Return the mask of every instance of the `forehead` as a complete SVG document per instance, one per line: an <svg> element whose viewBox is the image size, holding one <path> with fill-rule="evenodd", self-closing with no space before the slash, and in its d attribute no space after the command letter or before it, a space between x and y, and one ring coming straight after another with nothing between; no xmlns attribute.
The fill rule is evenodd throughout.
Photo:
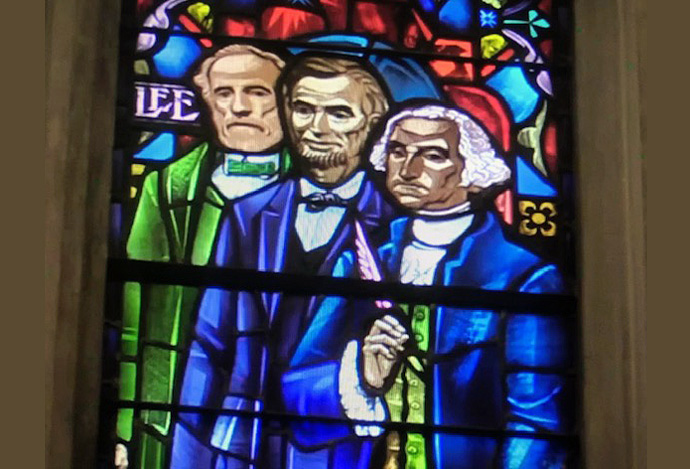
<svg viewBox="0 0 690 469"><path fill-rule="evenodd" d="M335 77L321 78L308 76L300 79L296 84L292 94L292 99L301 99L310 102L315 102L325 104L347 104L345 105L359 104L362 97L362 87L348 75L340 75Z"/></svg>
<svg viewBox="0 0 690 469"><path fill-rule="evenodd" d="M392 133L391 138L398 140L411 142L440 137L453 137L458 135L458 128L454 121L446 119L430 119L413 117L409 117L403 119L396 123Z"/></svg>
<svg viewBox="0 0 690 469"><path fill-rule="evenodd" d="M275 82L280 72L278 68L272 61L258 56L252 53L240 53L222 57L213 63L210 69L209 73L211 80L253 80L262 81L273 85Z"/></svg>

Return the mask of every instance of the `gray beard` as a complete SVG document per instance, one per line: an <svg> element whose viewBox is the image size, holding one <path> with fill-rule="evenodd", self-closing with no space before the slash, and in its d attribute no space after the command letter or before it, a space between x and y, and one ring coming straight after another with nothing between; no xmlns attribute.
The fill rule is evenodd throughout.
<svg viewBox="0 0 690 469"><path fill-rule="evenodd" d="M325 169L342 166L347 163L347 154L343 151L332 151L327 153L311 151L306 144L299 144L298 147L299 153L303 159L307 162L309 166L315 167L321 169Z"/></svg>

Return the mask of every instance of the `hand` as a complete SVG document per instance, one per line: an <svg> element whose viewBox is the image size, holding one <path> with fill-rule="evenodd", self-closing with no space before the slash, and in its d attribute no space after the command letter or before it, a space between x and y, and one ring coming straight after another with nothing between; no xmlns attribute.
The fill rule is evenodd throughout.
<svg viewBox="0 0 690 469"><path fill-rule="evenodd" d="M128 458L128 452L126 446L121 443L117 443L115 449L115 467L118 469L126 469L129 467Z"/></svg>
<svg viewBox="0 0 690 469"><path fill-rule="evenodd" d="M364 341L362 348L364 371L364 378L368 385L375 389L381 389L392 370L402 357L404 349L404 344L409 338L405 328L392 315L387 315L375 321Z"/></svg>

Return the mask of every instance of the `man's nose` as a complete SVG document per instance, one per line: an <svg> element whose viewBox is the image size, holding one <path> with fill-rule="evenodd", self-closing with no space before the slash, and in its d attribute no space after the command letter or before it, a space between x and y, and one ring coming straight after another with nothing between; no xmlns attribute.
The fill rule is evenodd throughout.
<svg viewBox="0 0 690 469"><path fill-rule="evenodd" d="M325 112L321 111L317 111L314 115L314 117L309 128L309 129L314 135L319 136L329 132L330 129L327 116Z"/></svg>
<svg viewBox="0 0 690 469"><path fill-rule="evenodd" d="M251 109L248 97L244 93L236 93L231 103L231 112L235 115L241 117L246 117L251 113Z"/></svg>
<svg viewBox="0 0 690 469"><path fill-rule="evenodd" d="M403 179L408 180L416 179L420 177L422 171L423 163L419 157L415 157L410 155L407 155L400 171L400 175Z"/></svg>

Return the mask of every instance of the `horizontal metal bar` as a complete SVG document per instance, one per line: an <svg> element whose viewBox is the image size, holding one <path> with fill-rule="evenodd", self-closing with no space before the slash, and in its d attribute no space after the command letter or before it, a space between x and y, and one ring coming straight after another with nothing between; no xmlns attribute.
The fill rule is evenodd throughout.
<svg viewBox="0 0 690 469"><path fill-rule="evenodd" d="M191 413L207 415L229 415L247 418L256 418L269 421L296 422L317 422L326 424L365 425L376 425L388 430L418 433L437 433L460 434L498 438L515 437L545 440L564 441L576 442L578 438L575 433L566 433L545 431L533 432L477 427L442 425L435 425L428 423L391 422L393 421L379 422L332 417L305 415L263 411L255 411L191 406L137 401L119 400L117 401L103 401L104 406L110 406L114 409L150 410L177 413Z"/></svg>
<svg viewBox="0 0 690 469"><path fill-rule="evenodd" d="M511 312L523 312L546 315L574 314L577 310L577 301L574 296L555 294L538 294L485 290L464 287L446 286L418 286L389 282L376 282L353 279L257 271L252 270L153 262L110 258L108 262L107 276L109 281L121 281L203 287L217 287L232 290L279 292L295 295L326 295L372 299L387 299L400 302L426 303L465 308L476 308L490 310L507 310Z"/></svg>
<svg viewBox="0 0 690 469"><path fill-rule="evenodd" d="M502 60L472 57L459 57L455 55L431 52L423 52L412 49L388 49L370 46L365 48L340 44L329 44L286 39L278 40L252 37L221 35L164 29L149 27L135 27L123 26L121 30L134 40L138 33L151 33L163 38L171 35L191 37L198 39L210 39L216 42L217 46L235 43L254 43L265 47L298 48L316 52L333 52L338 51L356 53L372 54L384 56L399 56L425 60L447 60L459 63L470 63L478 65L490 65L523 64L528 67L537 70L551 70L557 73L571 70L573 65L569 62L563 63L556 61L549 63L534 63L511 60ZM470 38L459 38L456 40L465 41L472 40ZM123 41L127 39L122 35Z"/></svg>

